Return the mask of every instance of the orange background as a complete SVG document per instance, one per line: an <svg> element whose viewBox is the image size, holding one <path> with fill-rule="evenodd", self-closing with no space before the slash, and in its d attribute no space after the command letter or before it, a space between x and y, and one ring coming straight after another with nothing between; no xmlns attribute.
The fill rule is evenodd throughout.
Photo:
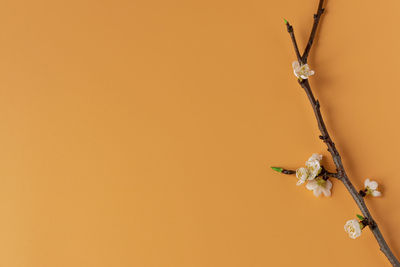
<svg viewBox="0 0 400 267"><path fill-rule="evenodd" d="M389 266L368 229L357 241L349 239L342 228L359 211L344 186L335 180L332 198L315 198L310 190L295 186L296 178L272 172L269 165L299 168L314 151L329 156L321 141L309 103L292 73L291 63L295 58L291 43L283 22L284 17L293 24L302 50L308 37L318 0L291 1L173 0L64 0L4 0L0 10L0 213L0 266L11 267L115 266L156 267L369 266ZM384 197L366 200L396 255L400 257L400 174L398 170L400 95L398 81L400 60L398 28L399 0L390 0L385 2L336 0L328 1L316 44L311 54L309 64L317 73L310 80L329 128L342 156L350 177L358 188L367 177L382 182ZM323 163L334 171L330 158L326 157Z"/></svg>

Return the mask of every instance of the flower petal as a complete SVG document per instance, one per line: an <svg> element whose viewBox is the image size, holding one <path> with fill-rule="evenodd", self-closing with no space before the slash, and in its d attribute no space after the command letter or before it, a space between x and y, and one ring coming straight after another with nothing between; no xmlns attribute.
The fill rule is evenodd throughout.
<svg viewBox="0 0 400 267"><path fill-rule="evenodd" d="M364 183L365 187L369 187L370 182L371 181L367 178Z"/></svg>
<svg viewBox="0 0 400 267"><path fill-rule="evenodd" d="M309 175L309 173L308 169L307 169L303 167L296 169L296 177L300 180L297 183L297 185L300 185L304 183L307 179Z"/></svg>
<svg viewBox="0 0 400 267"><path fill-rule="evenodd" d="M326 181L325 188L329 190L331 190L332 186L332 185L331 181L327 180Z"/></svg>
<svg viewBox="0 0 400 267"><path fill-rule="evenodd" d="M321 154L313 153L311 157L310 156L309 160L316 160L321 161L323 157Z"/></svg>
<svg viewBox="0 0 400 267"><path fill-rule="evenodd" d="M293 61L292 65L293 69L299 69L300 67L300 63L297 61Z"/></svg>
<svg viewBox="0 0 400 267"><path fill-rule="evenodd" d="M321 188L322 191L325 196L327 197L331 196L331 192L330 189L325 188Z"/></svg>
<svg viewBox="0 0 400 267"><path fill-rule="evenodd" d="M322 187L318 186L314 189L314 191L313 192L316 197L319 197L321 195L322 191Z"/></svg>
<svg viewBox="0 0 400 267"><path fill-rule="evenodd" d="M308 182L306 186L307 189L309 190L313 190L318 187L318 185L317 181L313 180L312 180Z"/></svg>
<svg viewBox="0 0 400 267"><path fill-rule="evenodd" d="M376 197L380 197L382 195L380 191L375 190L372 192L372 196Z"/></svg>
<svg viewBox="0 0 400 267"><path fill-rule="evenodd" d="M374 190L378 188L378 183L375 181L371 181L368 186L370 189Z"/></svg>

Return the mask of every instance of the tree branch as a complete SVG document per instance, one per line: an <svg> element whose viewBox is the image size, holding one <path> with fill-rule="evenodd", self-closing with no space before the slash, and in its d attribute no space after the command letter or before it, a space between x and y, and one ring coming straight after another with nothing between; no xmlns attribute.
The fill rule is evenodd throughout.
<svg viewBox="0 0 400 267"><path fill-rule="evenodd" d="M368 223L368 226L376 239L380 247L380 249L388 259L393 266L400 267L400 264L398 260L392 252L381 233L377 224L370 213L362 196L357 191L349 179L344 168L341 157L327 129L320 110L320 104L318 100L316 100L309 83L308 79L303 80L299 80L299 84L304 90L313 109L321 135L320 138L326 145L331 155L337 171L335 175L344 185L351 195ZM309 53L311 49L316 33L320 19L320 18L324 11L323 5L324 1L320 0L319 3L317 12L314 16L314 22L307 46L299 62L305 64L307 63ZM298 48L294 36L293 30L291 26L292 33L289 29L287 25L296 53L297 58L298 56L297 52Z"/></svg>

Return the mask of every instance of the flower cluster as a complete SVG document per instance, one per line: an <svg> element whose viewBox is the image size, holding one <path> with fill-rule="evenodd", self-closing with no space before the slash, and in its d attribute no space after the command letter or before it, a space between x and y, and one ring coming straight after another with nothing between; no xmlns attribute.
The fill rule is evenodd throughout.
<svg viewBox="0 0 400 267"><path fill-rule="evenodd" d="M302 167L296 170L296 176L299 180L298 179L297 185L300 185L304 183L308 180L314 180L318 175L321 171L321 167L320 162L322 159L322 155L316 154L314 153L305 163L306 167Z"/></svg>
<svg viewBox="0 0 400 267"><path fill-rule="evenodd" d="M279 167L270 167L274 170L281 173L290 175L295 173L298 180L296 184L299 186L307 182L306 187L308 190L312 190L315 196L319 196L323 193L326 197L331 196L332 183L328 180L328 176L335 175L326 171L321 165L322 155L314 153L305 163L305 167L300 167L295 171L286 169ZM357 215L358 220L356 219L348 220L344 226L344 229L348 234L350 238L355 239L361 235L363 228L370 224L370 220L360 215ZM370 195L374 197L378 197L382 195L380 191L378 191L378 182L368 179L366 179L364 183L364 189L359 191L360 196L363 197ZM333 177L337 177L340 179L337 175Z"/></svg>
<svg viewBox="0 0 400 267"><path fill-rule="evenodd" d="M320 196L322 192L326 196L330 196L331 194L332 183L328 180L323 179L322 177L318 177L322 170L320 162L322 159L322 155L314 153L306 162L304 167L302 167L296 170L296 176L298 179L297 186L301 185L308 181L306 188L313 191L315 196Z"/></svg>

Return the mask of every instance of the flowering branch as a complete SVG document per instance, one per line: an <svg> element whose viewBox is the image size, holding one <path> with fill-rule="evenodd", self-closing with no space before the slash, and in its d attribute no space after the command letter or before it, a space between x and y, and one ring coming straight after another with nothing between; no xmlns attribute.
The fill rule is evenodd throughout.
<svg viewBox="0 0 400 267"><path fill-rule="evenodd" d="M327 178L332 177L336 178L342 182L353 198L363 215L356 216L362 221L355 220L351 220L346 223L345 228L346 232L348 232L350 237L355 238L359 236L363 228L367 226L371 230L379 245L381 250L393 266L400 266L399 260L395 257L380 231L378 226L367 207L363 198L369 193L374 196L379 196L380 192L376 190L378 184L372 186L370 181L366 182L366 188L358 192L347 176L341 157L327 129L320 110L320 102L315 98L310 85L308 79L314 72L310 70L307 64L308 58L317 30L321 16L324 12L323 4L325 0L320 0L316 14L314 14L314 22L307 45L301 57L300 55L293 28L285 19L285 23L293 44L298 62L293 64L294 71L300 85L304 90L309 100L314 112L321 135L319 137L326 145L336 167L336 173L332 173L328 172L319 165L319 158L316 163L315 153L306 163L306 168L300 168L296 171L275 167L273 169L284 174L295 174L299 180L298 185L308 181L307 188L314 191L314 195L319 195L321 191L328 197L330 194L330 189L332 185ZM317 173L315 173L315 165L317 168Z"/></svg>
<svg viewBox="0 0 400 267"><path fill-rule="evenodd" d="M333 173L329 172L322 166L321 167L321 172L315 177L321 177L326 180L327 179L330 177L335 178L339 178L339 176L337 173ZM274 170L278 172L280 172L287 175L292 175L296 174L296 171L294 170L285 169L278 167L270 167Z"/></svg>

